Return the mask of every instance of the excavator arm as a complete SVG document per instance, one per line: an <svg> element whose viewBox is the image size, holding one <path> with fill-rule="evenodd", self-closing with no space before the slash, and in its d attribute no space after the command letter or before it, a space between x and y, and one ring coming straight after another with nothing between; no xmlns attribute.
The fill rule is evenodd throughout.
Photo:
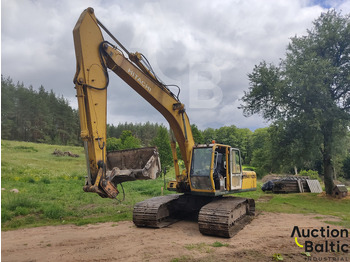
<svg viewBox="0 0 350 262"><path fill-rule="evenodd" d="M88 176L84 191L95 192L104 197L114 198L118 193L116 186L112 181L113 177L106 176L106 129L108 69L115 73L163 115L168 122L174 137L171 144L173 154L178 190L183 192L189 190L188 177L190 166L191 153L194 142L188 117L185 111L185 107L173 93L157 77L141 53L129 53L96 18L92 8L88 8L81 15L73 31L77 65L74 81L77 94L80 118L81 135L86 153ZM181 175L177 161L175 140L177 140L186 169ZM101 28L116 41L117 47L104 40Z"/></svg>

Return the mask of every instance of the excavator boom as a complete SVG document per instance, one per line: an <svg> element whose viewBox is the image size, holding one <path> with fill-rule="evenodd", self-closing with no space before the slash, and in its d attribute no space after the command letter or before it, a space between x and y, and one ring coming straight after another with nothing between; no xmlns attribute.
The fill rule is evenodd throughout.
<svg viewBox="0 0 350 262"><path fill-rule="evenodd" d="M104 56L107 62L107 66L147 101L164 116L168 122L177 142L178 142L183 159L188 173L189 169L189 161L194 143L190 125L189 119L185 111L185 107L171 91L164 85L146 74L135 64L124 56L122 52L105 41L103 44Z"/></svg>
<svg viewBox="0 0 350 262"><path fill-rule="evenodd" d="M107 184L111 193L117 189L111 182L112 178L108 178L105 171L106 161L106 115L108 76L107 69L111 70L115 73L163 115L167 120L174 135L174 140L172 145L175 165L177 165L175 139L177 140L188 174L190 162L191 152L194 142L188 117L185 111L185 107L179 100L164 84L160 82L143 61L143 56L138 53L131 53L96 19L93 8L88 8L81 15L73 31L77 63L77 68L74 81L77 92L81 126L81 137L84 142L87 160L88 172L87 186L83 190L104 194L103 186L96 184L96 180L99 184L103 179ZM101 29L102 28L117 41L117 47L104 40ZM185 190L189 188L185 185L186 177L179 174L179 168L176 168L179 185ZM105 196L114 198L117 192Z"/></svg>

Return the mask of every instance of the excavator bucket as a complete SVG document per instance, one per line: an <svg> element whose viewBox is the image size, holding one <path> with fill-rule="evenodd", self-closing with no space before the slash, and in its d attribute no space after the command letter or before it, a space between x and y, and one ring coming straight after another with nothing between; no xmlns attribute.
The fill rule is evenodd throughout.
<svg viewBox="0 0 350 262"><path fill-rule="evenodd" d="M156 179L159 175L161 171L161 166L158 152L156 147L145 147L147 148L132 149L116 151L112 151L107 153L107 171L106 173L107 179L115 184L117 184L128 181L141 180L152 179Z"/></svg>

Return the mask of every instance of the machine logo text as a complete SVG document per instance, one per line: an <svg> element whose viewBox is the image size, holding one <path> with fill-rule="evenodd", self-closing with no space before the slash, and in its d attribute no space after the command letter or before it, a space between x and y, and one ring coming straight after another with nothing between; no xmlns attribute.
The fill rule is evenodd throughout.
<svg viewBox="0 0 350 262"><path fill-rule="evenodd" d="M135 79L141 86L149 92L151 92L151 87L143 80L142 80L140 76L135 73L132 69L128 68L128 71L127 71L129 75Z"/></svg>

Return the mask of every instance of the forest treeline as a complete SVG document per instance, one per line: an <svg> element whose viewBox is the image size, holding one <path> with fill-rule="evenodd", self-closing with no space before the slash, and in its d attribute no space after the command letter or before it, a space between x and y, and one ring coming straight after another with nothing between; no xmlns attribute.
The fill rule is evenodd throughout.
<svg viewBox="0 0 350 262"><path fill-rule="evenodd" d="M57 96L52 90L48 93L42 85L37 92L31 86L27 88L21 83L14 83L10 78L1 77L1 139L14 140L53 144L74 145L82 145L80 138L80 129L78 111L71 108L67 100L63 97ZM246 128L239 128L234 125L217 128L207 128L201 131L194 123L191 126L194 139L197 144L209 144L214 140L218 143L226 144L241 150L243 164L254 166L259 176L269 173L291 173L302 170L315 170L322 174L322 158L321 153L315 150L313 154L303 155L302 148L313 146L301 138L296 138L288 134L291 130L287 130L285 126L276 124L253 131ZM107 124L108 149L125 149L129 147L158 146L163 166L172 166L172 158L168 128L156 123L145 122L147 123L121 123L117 125ZM346 139L341 139L342 143L335 148L334 166L336 175L350 178L350 130Z"/></svg>
<svg viewBox="0 0 350 262"><path fill-rule="evenodd" d="M22 83L14 83L11 78L5 78L1 75L1 138L3 139L56 144L61 144L65 145L70 144L76 145L80 144L79 136L80 130L78 112L70 107L67 100L63 97L59 97L51 90L50 92L46 91L44 87L40 86L38 91L34 90L32 86L28 88Z"/></svg>

